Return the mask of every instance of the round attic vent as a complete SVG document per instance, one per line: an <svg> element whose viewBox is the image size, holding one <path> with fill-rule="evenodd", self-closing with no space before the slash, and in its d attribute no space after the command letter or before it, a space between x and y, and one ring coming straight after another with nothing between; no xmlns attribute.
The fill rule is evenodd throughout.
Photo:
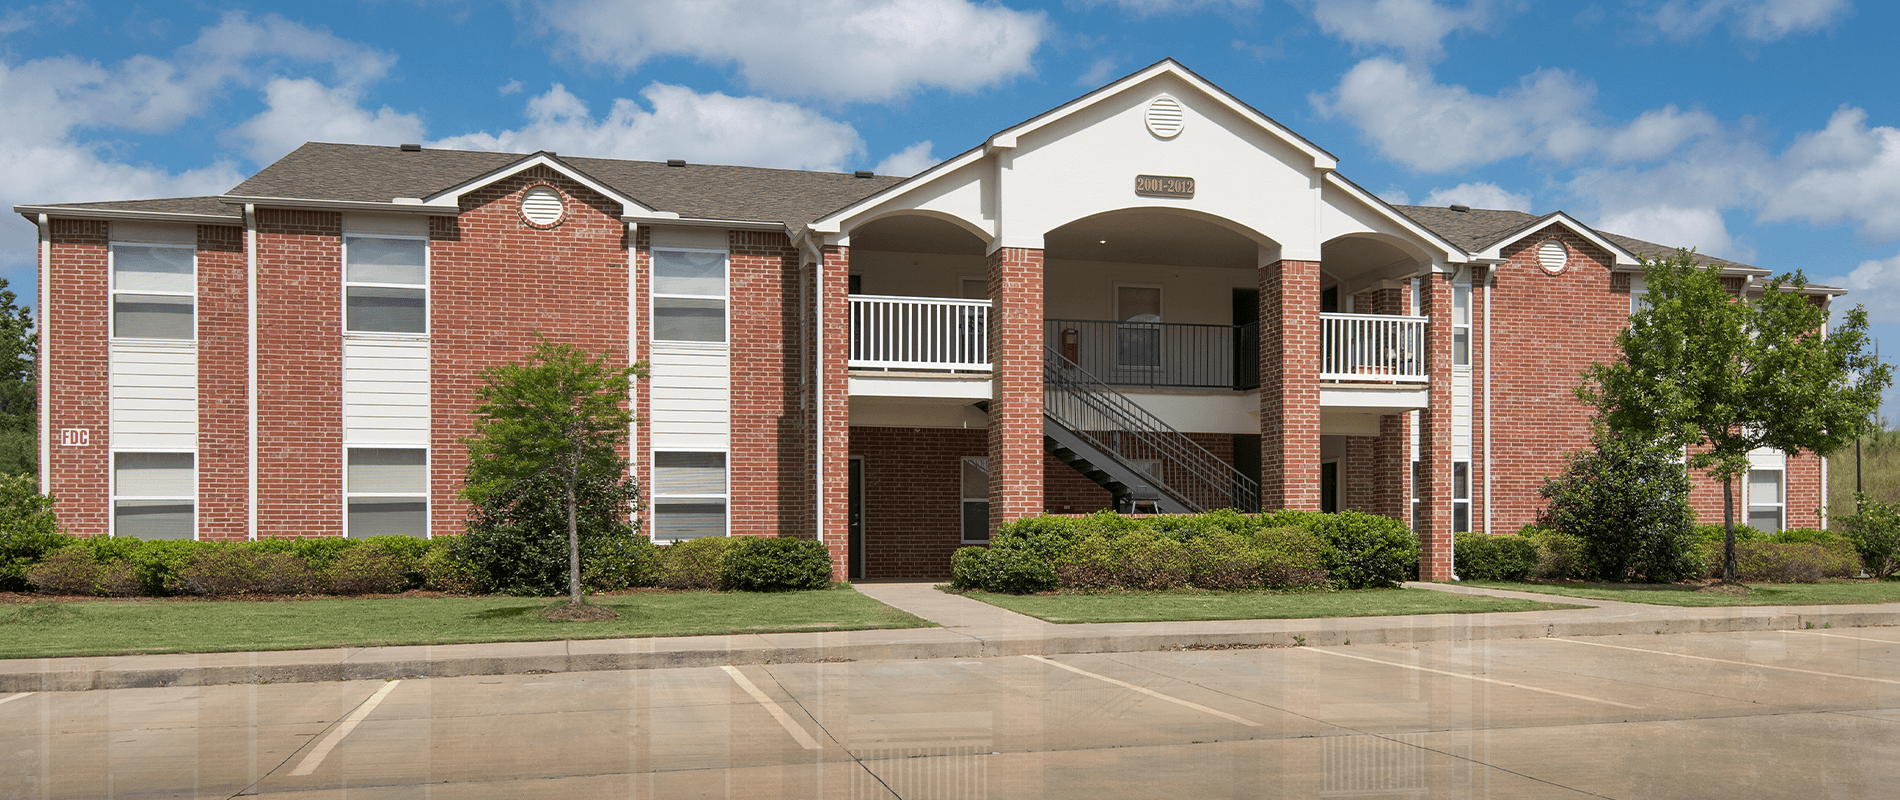
<svg viewBox="0 0 1900 800"><path fill-rule="evenodd" d="M1554 275L1563 272L1567 263L1568 252L1566 247L1560 240L1550 239L1542 243L1538 249L1538 261L1541 268L1548 273Z"/></svg>
<svg viewBox="0 0 1900 800"><path fill-rule="evenodd" d="M561 221L564 215L563 199L559 192L551 186L539 185L528 189L524 194L521 201L521 214L529 223L538 227L550 227Z"/></svg>
<svg viewBox="0 0 1900 800"><path fill-rule="evenodd" d="M1146 113L1146 125L1152 134L1163 139L1170 139L1178 135L1184 127L1183 109L1180 103L1171 97L1163 96L1151 101Z"/></svg>

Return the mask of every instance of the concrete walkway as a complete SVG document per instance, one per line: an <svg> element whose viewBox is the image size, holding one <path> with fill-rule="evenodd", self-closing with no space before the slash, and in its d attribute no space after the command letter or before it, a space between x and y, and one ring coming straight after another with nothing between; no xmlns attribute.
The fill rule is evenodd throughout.
<svg viewBox="0 0 1900 800"><path fill-rule="evenodd" d="M0 698L18 692L568 672L807 662L964 658L1277 646L1400 643L1604 635L1773 630L1900 625L1900 604L1824 606L1677 608L1571 598L1452 585L1416 583L1415 588L1583 605L1587 608L1522 612L1283 620L1250 620L1056 625L937 590L931 584L861 584L859 592L943 626L914 629L329 649L315 650L0 660Z"/></svg>

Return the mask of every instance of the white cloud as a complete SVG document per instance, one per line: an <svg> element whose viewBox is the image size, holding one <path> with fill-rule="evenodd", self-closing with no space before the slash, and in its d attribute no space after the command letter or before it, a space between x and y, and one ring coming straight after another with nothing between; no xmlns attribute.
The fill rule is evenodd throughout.
<svg viewBox="0 0 1900 800"><path fill-rule="evenodd" d="M1457 204L1475 208L1509 210L1530 212L1532 207L1530 195L1510 192L1490 182L1467 182L1450 188L1433 190L1421 204L1428 206L1446 206Z"/></svg>
<svg viewBox="0 0 1900 800"><path fill-rule="evenodd" d="M1388 186L1385 190L1377 192L1377 196L1389 203L1395 205L1411 205L1410 194L1397 186Z"/></svg>
<svg viewBox="0 0 1900 800"><path fill-rule="evenodd" d="M1096 60L1089 69L1077 78L1076 84L1093 89L1106 83L1108 79L1114 75L1116 67L1115 59L1105 57Z"/></svg>
<svg viewBox="0 0 1900 800"><path fill-rule="evenodd" d="M45 25L58 28L76 22L85 5L79 0L56 0L40 5L8 9L4 14L0 14L0 36L6 35Z"/></svg>
<svg viewBox="0 0 1900 800"><path fill-rule="evenodd" d="M1472 0L1461 7L1447 7L1431 0L1310 0L1307 4L1312 15L1323 31L1359 48L1382 47L1403 51L1410 60L1434 59L1443 56L1443 39L1461 30L1485 30L1496 17L1496 3L1489 0Z"/></svg>
<svg viewBox="0 0 1900 800"><path fill-rule="evenodd" d="M266 86L266 110L239 126L233 133L239 141L248 141L247 156L259 163L270 163L309 141L339 142L363 144L395 144L421 141L425 128L418 116L398 112L386 106L373 113L360 108L360 91L348 86L330 88L313 79L274 78Z"/></svg>
<svg viewBox="0 0 1900 800"><path fill-rule="evenodd" d="M1721 123L1711 115L1701 111L1682 112L1673 104L1660 109L1656 109L1643 113L1627 127L1610 135L1604 146L1605 155L1612 161L1652 160L1664 157L1674 152L1685 142L1698 137L1717 135L1722 131Z"/></svg>
<svg viewBox="0 0 1900 800"><path fill-rule="evenodd" d="M1030 58L1046 34L1045 14L957 0L580 0L540 3L539 23L554 33L581 60L632 70L654 57L685 56L716 64L735 64L750 86L778 94L820 97L840 101L883 101L929 86L969 92L1031 72Z"/></svg>
<svg viewBox="0 0 1900 800"><path fill-rule="evenodd" d="M505 96L515 94L520 92L524 89L524 85L522 81L515 79L497 88L498 94Z"/></svg>
<svg viewBox="0 0 1900 800"><path fill-rule="evenodd" d="M1867 127L1867 111L1846 106L1835 112L1824 129L1800 135L1782 156L1775 190L1763 194L1761 217L1767 221L1801 219L1820 224L1858 221L1863 235L1882 241L1900 238L1900 129L1887 126Z"/></svg>
<svg viewBox="0 0 1900 800"><path fill-rule="evenodd" d="M922 140L887 157L876 166L873 171L881 175L903 176L908 177L919 173L942 161L931 155L932 144L931 140Z"/></svg>
<svg viewBox="0 0 1900 800"><path fill-rule="evenodd" d="M1846 297L1846 306L1861 305L1867 307L1870 323L1900 323L1900 254L1884 260L1869 260L1862 263L1848 275L1814 279L1816 283L1846 288L1852 293Z"/></svg>
<svg viewBox="0 0 1900 800"><path fill-rule="evenodd" d="M1477 94L1464 87L1435 83L1429 70L1380 57L1365 60L1349 70L1331 95L1315 95L1310 99L1323 117L1343 117L1355 125L1384 155L1418 171L1440 172L1527 155L1540 155L1567 161L1593 149L1601 135L1584 120L1595 94L1594 86L1565 71L1541 70L1521 79L1519 85L1493 96Z"/></svg>
<svg viewBox="0 0 1900 800"><path fill-rule="evenodd" d="M517 152L547 150L593 157L650 160L680 158L699 163L735 164L796 169L837 170L865 148L853 126L793 104L756 97L734 97L720 93L700 94L686 87L655 82L640 92L647 105L627 98L616 99L605 118L596 119L584 102L559 84L528 102L526 127L494 133L480 132L435 141L437 147Z"/></svg>
<svg viewBox="0 0 1900 800"><path fill-rule="evenodd" d="M1113 5L1141 16L1191 12L1207 8L1226 8L1236 10L1249 10L1258 8L1261 0L1085 0L1084 4L1092 6Z"/></svg>
<svg viewBox="0 0 1900 800"><path fill-rule="evenodd" d="M1630 209L1604 215L1592 226L1600 230L1674 247L1694 248L1699 252L1727 259L1746 261L1754 256L1753 250L1735 241L1728 231L1719 209L1707 206L1685 207L1665 205Z"/></svg>
<svg viewBox="0 0 1900 800"><path fill-rule="evenodd" d="M1668 0L1651 16L1651 20L1667 35L1679 39L1702 35L1726 20L1739 37L1759 41L1775 41L1793 34L1815 31L1826 27L1845 17L1852 10L1850 0Z"/></svg>

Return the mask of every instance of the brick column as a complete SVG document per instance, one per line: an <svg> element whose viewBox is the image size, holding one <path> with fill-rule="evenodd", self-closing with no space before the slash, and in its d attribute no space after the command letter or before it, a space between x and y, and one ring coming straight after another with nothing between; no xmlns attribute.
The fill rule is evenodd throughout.
<svg viewBox="0 0 1900 800"><path fill-rule="evenodd" d="M821 318L816 328L816 344L822 353L820 373L823 401L816 410L816 434L822 442L822 461L817 464L817 474L821 476L817 490L822 496L822 519L818 520L819 538L827 547L832 559L833 579L848 578L849 496L849 407L847 362L849 354L848 282L850 256L849 247L825 246L823 253L821 292Z"/></svg>
<svg viewBox="0 0 1900 800"><path fill-rule="evenodd" d="M261 209L257 210L258 286L270 288L257 298L260 336L258 351L258 536L343 536L342 329L341 214L336 212Z"/></svg>
<svg viewBox="0 0 1900 800"><path fill-rule="evenodd" d="M46 323L43 333L45 359L39 370L49 385L49 407L43 410L53 444L48 448L47 483L41 490L59 498L54 508L63 529L72 535L107 536L110 522L110 460L108 338L108 223L101 220L53 219L49 221L50 262L41 266L39 279L56 288L47 307L39 310ZM89 430L89 445L64 447L58 443L59 432L67 427Z"/></svg>
<svg viewBox="0 0 1900 800"><path fill-rule="evenodd" d="M1043 250L1005 247L991 253L988 260L988 279L991 304L988 350L992 364L992 397L989 409L988 438L990 522L992 532L1006 522L1044 512L1043 383Z"/></svg>
<svg viewBox="0 0 1900 800"><path fill-rule="evenodd" d="M1318 261L1279 261L1259 268L1260 323L1261 490L1264 509L1319 509L1320 419L1318 379L1320 342Z"/></svg>
<svg viewBox="0 0 1900 800"><path fill-rule="evenodd" d="M196 462L198 488L197 529L200 540L242 540L248 538L248 304L243 227L202 225L197 227L197 304L198 444Z"/></svg>
<svg viewBox="0 0 1900 800"><path fill-rule="evenodd" d="M1429 317L1430 368L1429 410L1422 412L1420 428L1420 468L1424 473L1418 507L1419 519L1415 527L1419 532L1421 548L1420 576L1422 580L1439 581L1452 579L1452 409L1453 383L1451 310L1452 288L1450 275L1430 275L1420 280L1425 287L1421 305Z"/></svg>

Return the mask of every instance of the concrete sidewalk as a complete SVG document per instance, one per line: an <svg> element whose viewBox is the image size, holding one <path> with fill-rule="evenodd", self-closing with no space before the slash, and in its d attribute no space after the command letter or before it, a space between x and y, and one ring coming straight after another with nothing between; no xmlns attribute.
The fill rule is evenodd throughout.
<svg viewBox="0 0 1900 800"><path fill-rule="evenodd" d="M1398 643L1602 635L1740 631L1900 625L1900 604L1769 607L1675 608L1521 593L1461 586L1417 583L1415 588L1585 605L1589 608L1523 612L1343 618L1056 625L937 590L931 584L861 584L856 589L868 596L944 626L939 628L661 638L613 639L251 652L0 660L0 696L19 692L568 672L808 662L957 658L1275 646Z"/></svg>

